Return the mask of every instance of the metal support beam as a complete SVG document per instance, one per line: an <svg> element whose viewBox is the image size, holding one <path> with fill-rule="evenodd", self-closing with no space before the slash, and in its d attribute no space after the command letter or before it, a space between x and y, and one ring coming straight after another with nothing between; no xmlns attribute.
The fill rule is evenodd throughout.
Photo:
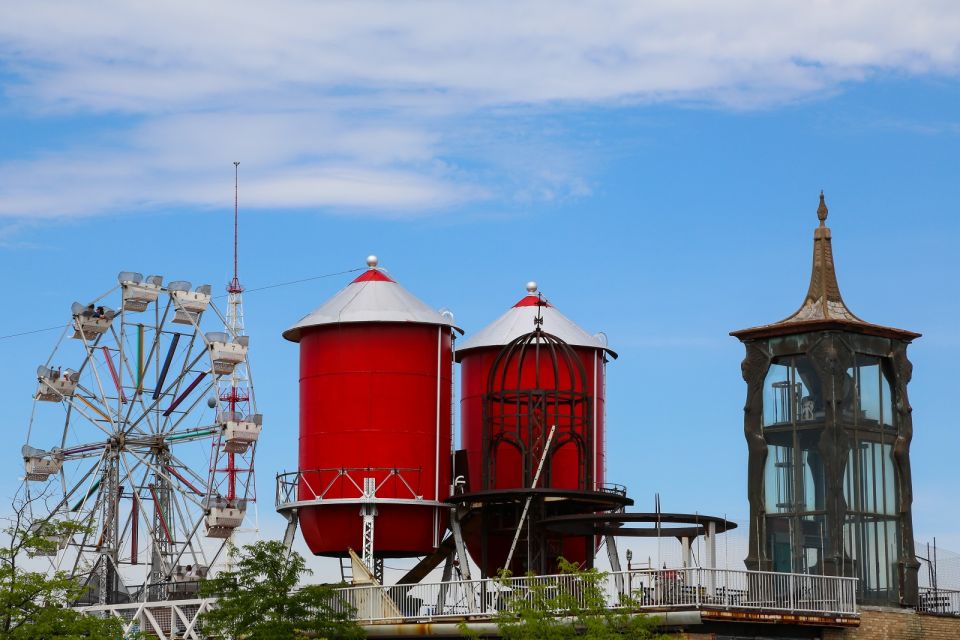
<svg viewBox="0 0 960 640"><path fill-rule="evenodd" d="M288 555L290 554L298 525L298 509L290 509L282 512L287 519L288 523L284 534L283 543Z"/></svg>
<svg viewBox="0 0 960 640"><path fill-rule="evenodd" d="M364 487L363 498L365 502L361 509L361 514L363 522L362 549L361 559L364 565L369 569L372 574L376 575L376 562L374 556L374 532L375 518L377 514L375 501L376 483L376 478L364 478Z"/></svg>
<svg viewBox="0 0 960 640"><path fill-rule="evenodd" d="M440 612L444 611L447 599L447 594L451 587L449 584L453 578L454 558L454 553L449 553L445 561L441 581L444 584L440 587L436 604L436 611Z"/></svg>
<svg viewBox="0 0 960 640"><path fill-rule="evenodd" d="M618 593L624 594L624 576L623 576L615 537L611 535L606 535L605 540L607 554L614 577L615 583Z"/></svg>
<svg viewBox="0 0 960 640"><path fill-rule="evenodd" d="M473 581L471 583L469 558L467 554L465 543L463 538L459 514L459 510L455 507L451 509L450 520L450 527L454 537L457 559L459 561L460 575L460 580L463 581L465 592L464 596L468 607L468 612L472 614L477 612L477 600Z"/></svg>
<svg viewBox="0 0 960 640"><path fill-rule="evenodd" d="M450 524L455 544L457 558L460 564L461 580L471 580L468 555L462 533L458 511L456 508L452 508Z"/></svg>
<svg viewBox="0 0 960 640"><path fill-rule="evenodd" d="M529 512L533 496L532 494L526 499L511 546L506 559L504 568L509 569L515 550ZM537 485L545 463L550 451L550 446L556 430L558 426L552 425L546 440L540 460L531 484L531 489L535 489ZM527 523L528 529L528 538L531 533L529 523ZM530 559L528 550L528 554L527 561L529 566Z"/></svg>
<svg viewBox="0 0 960 640"><path fill-rule="evenodd" d="M707 584L707 594L712 597L715 593L716 577L714 569L716 569L716 523L712 521L707 524L707 531L704 537L706 561L706 566L709 570Z"/></svg>

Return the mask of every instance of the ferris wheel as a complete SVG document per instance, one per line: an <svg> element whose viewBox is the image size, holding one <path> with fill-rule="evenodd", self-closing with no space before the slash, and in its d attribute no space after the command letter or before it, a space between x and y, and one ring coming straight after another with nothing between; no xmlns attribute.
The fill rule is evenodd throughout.
<svg viewBox="0 0 960 640"><path fill-rule="evenodd" d="M47 361L37 369L37 387L23 455L26 473L23 491L35 526L67 521L82 525L74 535L50 536L49 558L53 566L85 581L84 602L109 603L170 597L172 589L190 591L216 561L230 536L244 523L248 503L256 499L252 464L263 421L257 411L247 359L249 340L238 323L228 320L212 302L211 287L177 280L164 286L162 277L122 271L116 287L88 303L73 303L71 320Z"/></svg>

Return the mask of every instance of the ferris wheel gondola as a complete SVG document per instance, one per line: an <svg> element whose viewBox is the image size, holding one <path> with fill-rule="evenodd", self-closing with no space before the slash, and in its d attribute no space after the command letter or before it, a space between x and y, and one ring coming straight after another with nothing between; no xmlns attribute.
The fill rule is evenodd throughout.
<svg viewBox="0 0 960 640"><path fill-rule="evenodd" d="M86 581L85 601L111 603L142 597L163 598L167 584L191 566L194 575L203 575L214 564L231 534L244 523L248 502L254 501L253 460L262 425L249 380L249 337L236 333L213 302L209 285L194 287L188 282L176 281L164 286L162 277L122 271L116 287L87 304L74 303L71 321L47 361L37 369L37 389L23 456L25 468L24 497L35 523L74 522L78 532L57 541L49 555L54 567ZM243 392L233 391L232 400L220 391L242 372Z"/></svg>

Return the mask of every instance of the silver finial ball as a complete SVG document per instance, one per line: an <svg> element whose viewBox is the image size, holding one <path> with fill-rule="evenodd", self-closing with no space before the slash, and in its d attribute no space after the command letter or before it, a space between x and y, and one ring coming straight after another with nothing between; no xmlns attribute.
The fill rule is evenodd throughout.
<svg viewBox="0 0 960 640"><path fill-rule="evenodd" d="M536 282L534 281L529 281L526 285L526 290L532 294L537 292L538 286Z"/></svg>
<svg viewBox="0 0 960 640"><path fill-rule="evenodd" d="M211 396L207 398L207 406L212 409L216 407L217 405L217 400L215 397Z"/></svg>
<svg viewBox="0 0 960 640"><path fill-rule="evenodd" d="M366 259L366 263L368 267L373 268L377 267L378 263L378 259L376 255L369 255Z"/></svg>

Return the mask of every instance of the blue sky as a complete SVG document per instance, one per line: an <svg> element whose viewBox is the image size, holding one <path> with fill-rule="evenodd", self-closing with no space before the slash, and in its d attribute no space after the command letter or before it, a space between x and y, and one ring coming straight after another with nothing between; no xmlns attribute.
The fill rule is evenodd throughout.
<svg viewBox="0 0 960 640"><path fill-rule="evenodd" d="M795 310L807 289L818 192L826 191L841 289L851 309L866 320L924 333L911 349L913 364L915 526L918 538L960 550L955 372L960 353L960 284L958 151L960 147L960 12L949 3L768 3L743 0L718 9L683 3L496 3L484 9L457 4L295 3L164 4L106 3L96 10L52 2L0 8L0 264L9 311L0 320L0 336L66 323L70 303L111 288L118 271L128 269L222 286L229 279L234 160L240 160L241 279L249 289L360 267L369 252L410 290L433 306L450 308L469 335L502 313L534 278L560 310L590 331L604 330L621 357L608 368L608 480L625 484L644 509L659 490L665 509L746 516L741 347L727 332L780 319ZM274 473L297 465L297 351L279 333L350 281L345 275L249 293L245 306L258 396L266 425L258 460L262 527L271 534L283 526L270 505ZM35 367L50 352L56 331L0 340L1 377L8 439L0 490L10 496L19 484L19 448L30 413Z"/></svg>

